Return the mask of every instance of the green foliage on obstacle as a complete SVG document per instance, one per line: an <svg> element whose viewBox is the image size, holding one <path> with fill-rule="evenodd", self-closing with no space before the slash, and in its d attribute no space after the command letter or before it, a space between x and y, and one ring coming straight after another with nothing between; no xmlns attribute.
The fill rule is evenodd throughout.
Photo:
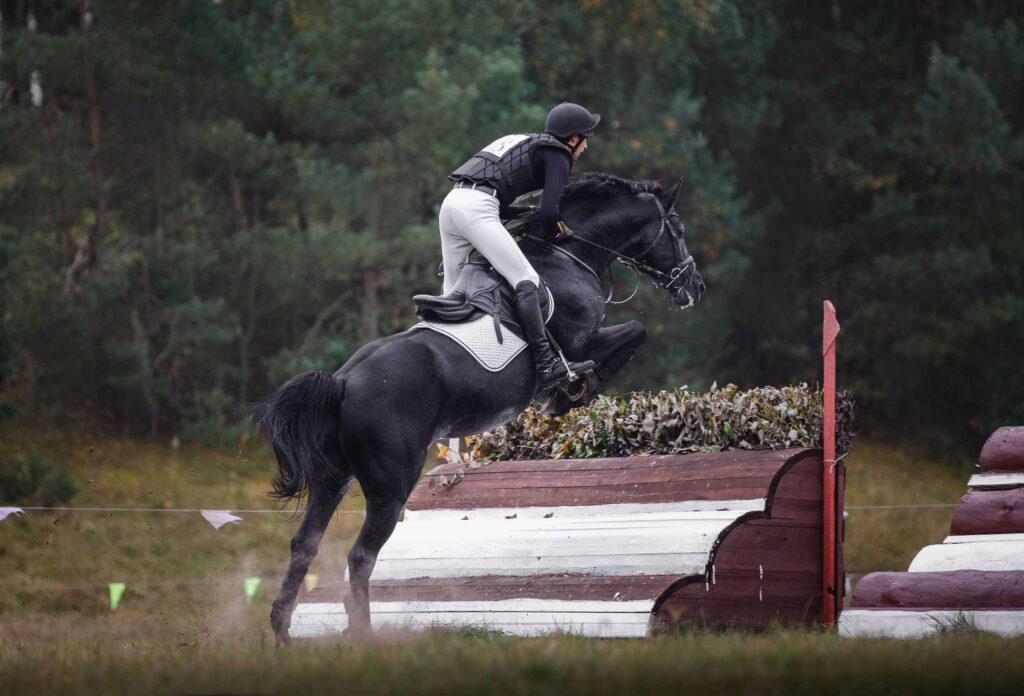
<svg viewBox="0 0 1024 696"><path fill-rule="evenodd" d="M588 407L575 409L561 418L542 416L532 406L512 422L472 439L470 454L476 460L598 457L722 451L733 449L776 449L794 447L821 447L823 423L821 392L803 384L778 388L766 387L744 390L730 384L721 388L714 386L706 392L694 392L685 387L659 392L635 392L624 395L600 396ZM840 455L849 451L853 437L854 402L847 393L837 396L837 450Z"/></svg>

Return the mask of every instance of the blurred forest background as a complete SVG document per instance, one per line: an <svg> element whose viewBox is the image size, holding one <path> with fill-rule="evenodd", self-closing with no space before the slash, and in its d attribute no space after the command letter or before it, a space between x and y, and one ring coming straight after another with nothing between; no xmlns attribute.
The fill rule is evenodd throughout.
<svg viewBox="0 0 1024 696"><path fill-rule="evenodd" d="M127 434L227 444L248 427L241 408L299 370L336 368L365 341L414 324L410 295L439 289L436 215L451 169L498 135L542 129L546 111L564 99L603 113L602 125L573 172L600 171L685 184L677 207L710 292L697 308L680 314L646 281L638 299L610 313L609 321L638 317L652 336L618 383L620 389L777 384L819 380L821 299L832 298L841 318L840 381L859 400L861 428L910 434L924 442L973 445L999 425L1024 422L1024 25L1019 2L682 0L472 2L468 0L0 0L0 402L3 414L84 414ZM627 293L633 278L622 272L616 287Z"/></svg>

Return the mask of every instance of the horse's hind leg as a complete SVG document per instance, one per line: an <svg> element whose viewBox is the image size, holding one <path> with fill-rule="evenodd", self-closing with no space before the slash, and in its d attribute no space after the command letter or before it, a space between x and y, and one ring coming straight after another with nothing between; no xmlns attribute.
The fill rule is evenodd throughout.
<svg viewBox="0 0 1024 696"><path fill-rule="evenodd" d="M349 476L347 480L321 480L311 489L303 521L291 541L290 547L291 553L289 565L277 597L273 603L270 618L278 646L288 643L291 618L300 586L318 550L319 544L334 512L352 480Z"/></svg>

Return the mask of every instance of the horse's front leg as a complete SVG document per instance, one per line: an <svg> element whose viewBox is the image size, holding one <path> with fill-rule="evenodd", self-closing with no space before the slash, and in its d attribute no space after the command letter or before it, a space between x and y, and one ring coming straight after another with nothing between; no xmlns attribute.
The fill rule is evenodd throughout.
<svg viewBox="0 0 1024 696"><path fill-rule="evenodd" d="M622 324L600 328L586 347L582 359L589 359L595 362L595 373L599 380L590 388L585 388L582 394L575 394L576 398L571 398L563 389L555 389L542 407L541 412L552 415L563 415L573 408L589 403L596 394L601 382L606 382L627 363L646 340L647 333L643 325L636 321L629 321Z"/></svg>

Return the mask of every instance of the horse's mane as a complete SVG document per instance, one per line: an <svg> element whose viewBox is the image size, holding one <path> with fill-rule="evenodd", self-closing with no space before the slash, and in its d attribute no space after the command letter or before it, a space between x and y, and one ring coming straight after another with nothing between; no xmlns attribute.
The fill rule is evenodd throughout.
<svg viewBox="0 0 1024 696"><path fill-rule="evenodd" d="M580 200L592 197L603 197L617 193L629 193L633 194L648 193L657 195L662 193L662 187L659 181L626 179L609 173L593 172L588 172L578 179L567 184L562 191L562 202ZM543 236L538 232L540 224L539 213L535 211L526 216L523 222L523 230L529 235Z"/></svg>
<svg viewBox="0 0 1024 696"><path fill-rule="evenodd" d="M646 193L659 194L663 191L660 182L648 180L630 180L608 173L588 172L579 179L566 185L562 194L564 198L571 198L583 195L603 195L620 192L631 193Z"/></svg>

